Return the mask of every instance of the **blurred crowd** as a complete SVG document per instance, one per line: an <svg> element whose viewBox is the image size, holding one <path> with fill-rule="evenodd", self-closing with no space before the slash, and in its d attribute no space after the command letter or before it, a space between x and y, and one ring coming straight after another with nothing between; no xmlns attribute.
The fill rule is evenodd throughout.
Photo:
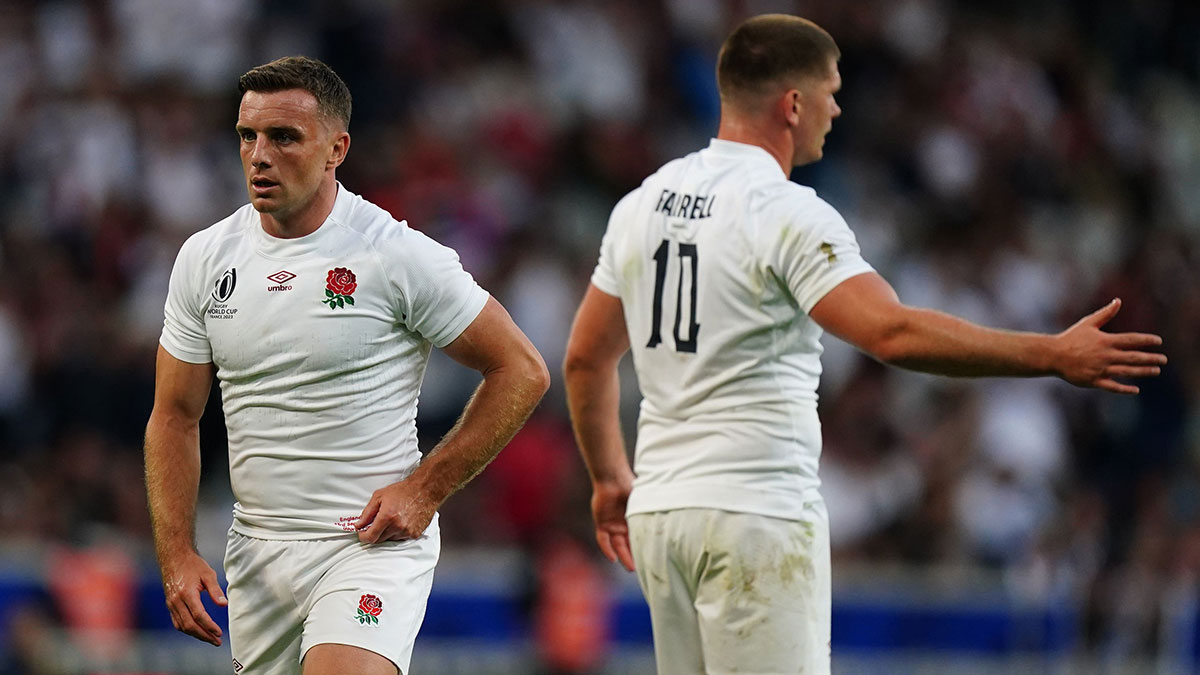
<svg viewBox="0 0 1200 675"><path fill-rule="evenodd" d="M612 205L664 161L704 146L716 130L715 53L731 26L749 14L783 10L812 18L831 32L843 50L841 108L821 163L794 172L846 216L867 257L911 304L943 309L992 326L1057 332L1116 296L1125 303L1110 328L1161 333L1171 364L1135 398L1078 390L1055 380L946 380L887 369L828 338L821 401L825 440L822 474L831 517L836 571L842 564L981 565L1001 570L1015 593L1072 602L1084 616L1082 647L1115 658L1181 648L1175 619L1195 611L1200 548L1200 8L1185 0L862 1L669 0L323 1L314 0L0 0L0 526L0 548L120 542L122 550L149 551L139 444L152 401L154 357L171 263L183 239L246 203L234 132L239 74L285 53L325 59L345 79L354 97L350 158L338 172L341 183L460 252L465 267L508 308L556 371ZM589 488L571 437L559 381L525 430L481 477L444 507L444 545L516 547L555 570L578 549L591 558ZM420 403L420 435L427 448L451 425L477 379L440 356L430 365ZM228 519L230 502L219 396L214 393L202 429L204 517ZM629 371L623 381L626 428L632 442L638 393Z"/></svg>

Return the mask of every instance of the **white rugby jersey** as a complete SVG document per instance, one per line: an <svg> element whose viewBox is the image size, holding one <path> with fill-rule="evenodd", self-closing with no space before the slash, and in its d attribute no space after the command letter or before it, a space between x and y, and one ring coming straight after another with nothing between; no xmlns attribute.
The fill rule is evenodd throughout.
<svg viewBox="0 0 1200 675"><path fill-rule="evenodd" d="M810 189L789 181L774 158L761 147L716 139L705 149L667 164L619 202L611 216L591 283L600 290L621 299L642 396L635 456L636 479L628 505L628 514L692 507L704 507L798 519L805 503L817 498L821 434L816 412L822 330L806 313L829 291L847 278L873 270L861 257L855 237L839 213Z"/></svg>
<svg viewBox="0 0 1200 675"><path fill-rule="evenodd" d="M263 539L311 539L349 532L373 492L408 475L420 461L415 422L419 389L432 345L441 348L459 336L480 312L489 296L460 265L457 254L340 186L329 218L314 233L295 239L274 238L263 231L258 213L249 205L188 239L179 252L171 277L161 344L173 356L187 362L216 364L228 434L231 482L235 498L233 530Z"/></svg>

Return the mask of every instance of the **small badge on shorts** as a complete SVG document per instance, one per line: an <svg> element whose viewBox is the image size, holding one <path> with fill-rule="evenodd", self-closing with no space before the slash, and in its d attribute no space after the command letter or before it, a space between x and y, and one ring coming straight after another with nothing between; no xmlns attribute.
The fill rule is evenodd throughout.
<svg viewBox="0 0 1200 675"><path fill-rule="evenodd" d="M383 606L382 602L377 596L370 594L365 594L361 596L356 617L360 624L379 624L378 616L382 613Z"/></svg>

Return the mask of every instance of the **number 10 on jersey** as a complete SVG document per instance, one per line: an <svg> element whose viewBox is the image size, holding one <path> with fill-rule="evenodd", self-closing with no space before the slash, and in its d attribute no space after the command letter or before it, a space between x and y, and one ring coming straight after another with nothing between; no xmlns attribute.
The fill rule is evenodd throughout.
<svg viewBox="0 0 1200 675"><path fill-rule="evenodd" d="M696 243L677 243L677 256L679 260L679 275L676 287L676 308L673 334L676 351L692 353L697 352L697 338L700 326L697 322L696 308L697 300L698 253ZM646 348L655 348L662 342L661 327L663 316L663 297L670 256L671 242L665 238L652 256L656 264L655 284L652 309L651 332ZM685 275L689 280L688 303L689 317L686 326L683 326ZM681 328L686 328L686 337L681 332ZM690 274L685 274L685 270L690 270Z"/></svg>

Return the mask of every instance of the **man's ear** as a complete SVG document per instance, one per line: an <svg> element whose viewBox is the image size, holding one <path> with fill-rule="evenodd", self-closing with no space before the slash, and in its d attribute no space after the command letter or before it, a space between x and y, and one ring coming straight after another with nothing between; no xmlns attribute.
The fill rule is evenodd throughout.
<svg viewBox="0 0 1200 675"><path fill-rule="evenodd" d="M350 137L348 132L342 131L335 138L332 146L331 151L326 163L326 170L334 169L342 163L347 155L350 144Z"/></svg>
<svg viewBox="0 0 1200 675"><path fill-rule="evenodd" d="M797 126L800 123L803 101L801 92L797 89L788 89L780 98L778 102L778 108L780 113L786 121L789 127Z"/></svg>

